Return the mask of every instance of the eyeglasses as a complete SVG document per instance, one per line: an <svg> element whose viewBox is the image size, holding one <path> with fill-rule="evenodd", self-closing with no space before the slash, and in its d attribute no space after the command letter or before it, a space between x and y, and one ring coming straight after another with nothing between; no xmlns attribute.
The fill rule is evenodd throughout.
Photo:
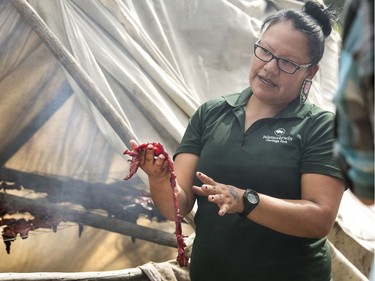
<svg viewBox="0 0 375 281"><path fill-rule="evenodd" d="M299 65L289 60L275 56L275 55L265 48L257 44L259 40L254 44L254 55L259 59L264 62L269 62L273 60L274 58L277 62L277 65L280 70L284 72L289 74L293 74L298 70L301 68L309 68L312 64Z"/></svg>

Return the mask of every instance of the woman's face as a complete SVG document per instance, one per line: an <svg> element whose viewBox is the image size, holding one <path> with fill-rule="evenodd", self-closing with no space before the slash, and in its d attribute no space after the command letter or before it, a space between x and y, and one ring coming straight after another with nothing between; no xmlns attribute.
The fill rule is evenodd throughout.
<svg viewBox="0 0 375 281"><path fill-rule="evenodd" d="M308 78L312 79L318 69L318 66L313 66L309 68L301 68L293 74L289 74L282 71L278 68L276 58L269 62L265 62L253 56L249 74L249 81L254 94L258 99L265 103L276 106L281 107L285 106L299 96L304 79ZM308 40L302 32L295 29L290 21L278 23L268 28L263 34L258 44L268 50L274 55L288 60L300 65L305 65L310 63Z"/></svg>

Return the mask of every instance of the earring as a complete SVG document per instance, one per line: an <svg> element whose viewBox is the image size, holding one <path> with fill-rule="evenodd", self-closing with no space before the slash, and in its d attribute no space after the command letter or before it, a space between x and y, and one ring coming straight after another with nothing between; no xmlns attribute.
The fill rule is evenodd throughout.
<svg viewBox="0 0 375 281"><path fill-rule="evenodd" d="M300 96L301 103L304 103L307 99L312 83L312 80L308 78L306 78L303 83L301 91Z"/></svg>

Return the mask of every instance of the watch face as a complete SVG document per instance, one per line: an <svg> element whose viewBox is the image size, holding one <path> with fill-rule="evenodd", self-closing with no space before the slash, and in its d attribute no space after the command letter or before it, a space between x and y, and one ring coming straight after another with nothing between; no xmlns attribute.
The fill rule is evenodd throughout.
<svg viewBox="0 0 375 281"><path fill-rule="evenodd" d="M256 204L258 202L258 198L252 193L248 193L247 196L248 201L253 204Z"/></svg>

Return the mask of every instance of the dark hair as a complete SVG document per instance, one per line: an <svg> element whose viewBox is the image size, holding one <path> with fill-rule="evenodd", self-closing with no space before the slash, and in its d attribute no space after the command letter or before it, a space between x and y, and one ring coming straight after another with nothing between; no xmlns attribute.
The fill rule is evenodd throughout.
<svg viewBox="0 0 375 281"><path fill-rule="evenodd" d="M261 28L262 32L266 30L271 26L280 22L291 21L296 29L304 33L307 37L309 41L311 62L313 65L318 63L322 58L324 51L325 38L329 36L332 30L332 23L337 20L334 11L315 1L308 1L301 10L287 9L289 10L281 10L265 19Z"/></svg>

